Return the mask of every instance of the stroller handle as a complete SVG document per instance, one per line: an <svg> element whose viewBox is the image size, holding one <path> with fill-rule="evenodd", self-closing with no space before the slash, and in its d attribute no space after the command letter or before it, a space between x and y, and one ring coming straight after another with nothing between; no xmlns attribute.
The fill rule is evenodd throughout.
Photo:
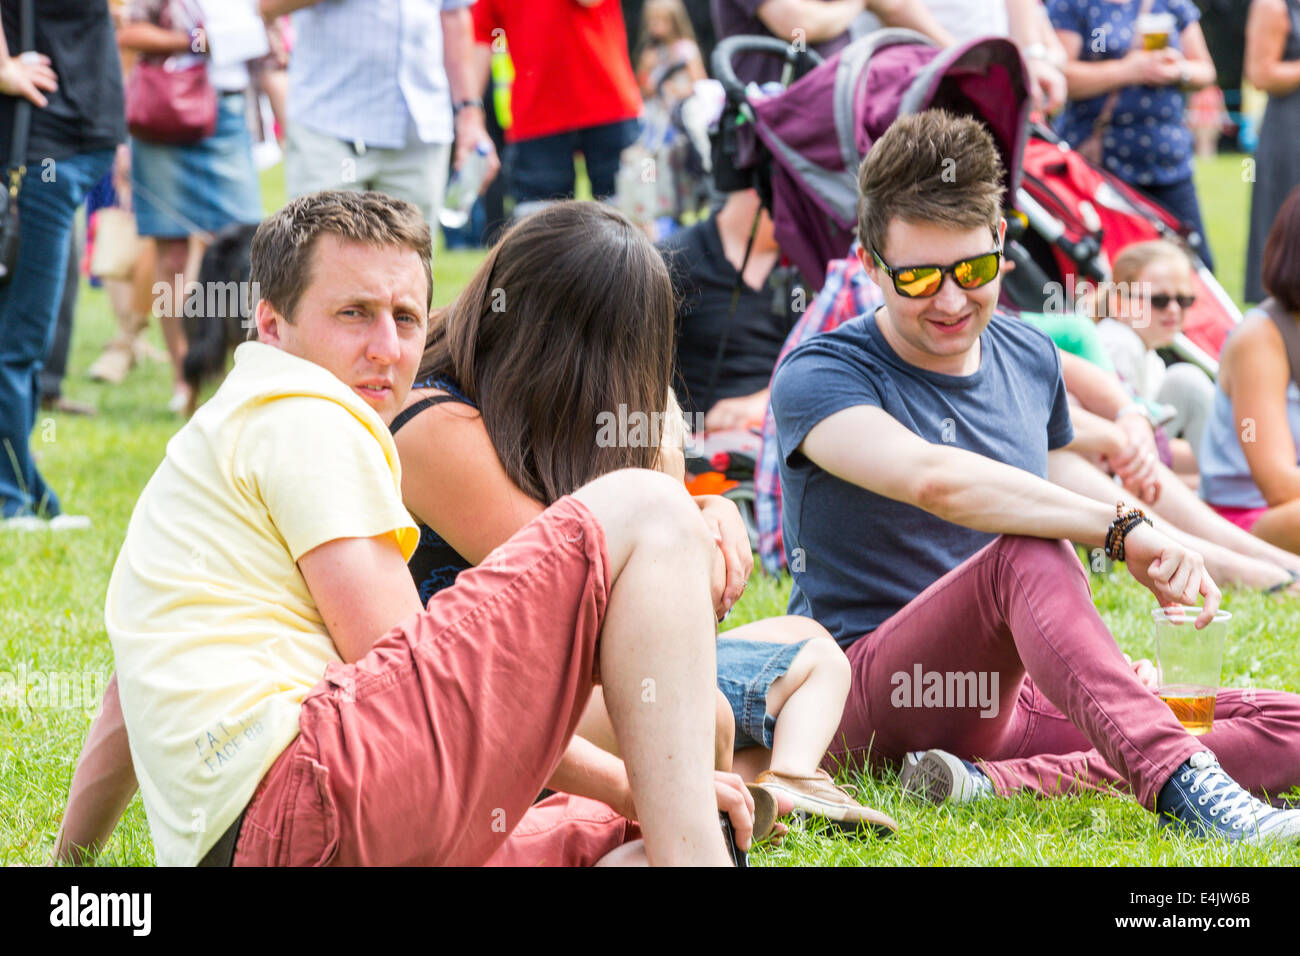
<svg viewBox="0 0 1300 956"><path fill-rule="evenodd" d="M736 75L732 63L733 57L738 53L756 52L778 57L792 64L801 59L806 60L810 68L820 65L824 60L815 50L798 49L794 45L773 37L750 35L735 35L722 40L716 45L711 58L712 74L722 85L729 99L736 103L746 102L745 86Z"/></svg>

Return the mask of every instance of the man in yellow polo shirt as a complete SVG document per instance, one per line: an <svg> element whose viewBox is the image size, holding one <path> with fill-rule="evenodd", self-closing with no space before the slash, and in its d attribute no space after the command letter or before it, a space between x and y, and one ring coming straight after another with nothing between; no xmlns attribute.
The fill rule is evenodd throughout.
<svg viewBox="0 0 1300 956"><path fill-rule="evenodd" d="M429 231L413 206L375 193L327 192L296 199L261 226L251 248L259 342L244 343L222 388L169 443L166 457L140 496L108 589L105 617L118 672L83 752L65 823L70 843L100 843L138 780L160 864L472 864L512 858L508 838L517 828L528 833L529 853L553 863L593 862L638 835L625 820L563 798L529 809L565 752L598 670L623 751L650 863L725 863L716 806L730 809L744 846L751 805L739 787L729 808L713 775L713 540L685 490L662 474L632 470L603 477L556 503L503 546L491 568L475 569L422 610L406 565L416 530L400 499L401 470L386 425L402 406L423 351L431 293ZM646 602L667 592L675 598L647 621ZM641 697L647 676L659 689L653 707Z"/></svg>

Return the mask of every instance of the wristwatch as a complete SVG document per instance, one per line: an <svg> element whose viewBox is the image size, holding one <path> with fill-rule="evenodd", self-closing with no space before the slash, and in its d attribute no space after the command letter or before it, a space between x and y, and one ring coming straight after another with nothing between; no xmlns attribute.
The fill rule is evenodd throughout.
<svg viewBox="0 0 1300 956"><path fill-rule="evenodd" d="M485 110L484 102L480 97L464 99L453 103L453 116L458 115L463 109L471 107L476 107L481 110Z"/></svg>

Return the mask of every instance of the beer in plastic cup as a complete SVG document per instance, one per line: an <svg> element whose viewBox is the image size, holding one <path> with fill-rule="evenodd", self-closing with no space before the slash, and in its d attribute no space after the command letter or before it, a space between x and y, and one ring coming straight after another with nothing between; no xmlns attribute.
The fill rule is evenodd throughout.
<svg viewBox="0 0 1300 956"><path fill-rule="evenodd" d="M1202 609L1188 605L1153 609L1152 614L1155 623L1158 694L1168 705L1188 732L1194 735L1206 734L1212 727L1216 694L1220 683L1223 651L1229 613L1220 609L1209 624L1198 630L1194 624Z"/></svg>
<svg viewBox="0 0 1300 956"><path fill-rule="evenodd" d="M1169 40L1172 33L1176 28L1176 21L1173 15L1169 13L1147 13L1138 18L1136 24L1136 31L1142 37L1143 49L1148 50L1156 50L1163 49L1169 45Z"/></svg>

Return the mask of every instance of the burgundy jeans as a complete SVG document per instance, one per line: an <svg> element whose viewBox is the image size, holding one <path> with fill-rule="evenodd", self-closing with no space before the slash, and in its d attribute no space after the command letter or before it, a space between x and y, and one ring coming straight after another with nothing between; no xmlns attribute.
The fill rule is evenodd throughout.
<svg viewBox="0 0 1300 956"><path fill-rule="evenodd" d="M1001 794L1028 788L1048 795L1116 786L1128 789L1149 809L1172 772L1193 753L1209 748L1234 780L1253 791L1277 795L1300 783L1300 696L1272 691L1222 691L1217 698L1213 731L1197 739L1187 734L1166 704L1140 684L1094 607L1083 567L1067 542L1003 535L938 580L874 631L847 649L855 677L828 763L897 765L908 751L938 748L978 761ZM986 691L984 706L968 691L978 685ZM965 683L948 675L968 675Z"/></svg>

